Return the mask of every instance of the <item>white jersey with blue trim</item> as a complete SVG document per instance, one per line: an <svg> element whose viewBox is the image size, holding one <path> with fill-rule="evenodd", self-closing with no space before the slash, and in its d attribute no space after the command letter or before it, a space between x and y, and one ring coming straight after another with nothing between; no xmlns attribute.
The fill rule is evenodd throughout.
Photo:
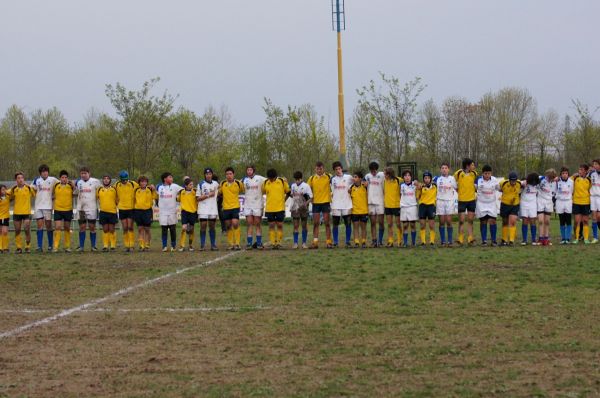
<svg viewBox="0 0 600 398"><path fill-rule="evenodd" d="M293 200L292 205L290 210L295 211L301 208L307 207L308 201L305 196L306 194L309 200L313 198L312 188L305 182L303 181L299 184L295 182L290 185L291 195Z"/></svg>
<svg viewBox="0 0 600 398"><path fill-rule="evenodd" d="M262 187L266 179L266 178L259 175L255 175L252 177L245 176L241 181L244 185L245 191L244 208L257 209L263 209L264 205Z"/></svg>
<svg viewBox="0 0 600 398"><path fill-rule="evenodd" d="M537 198L539 191L539 185L535 185L527 184L523 189L520 196L521 196L520 200L522 206L537 206Z"/></svg>
<svg viewBox="0 0 600 398"><path fill-rule="evenodd" d="M592 184L590 191L591 196L593 196L600 197L600 171L593 169L589 174Z"/></svg>
<svg viewBox="0 0 600 398"><path fill-rule="evenodd" d="M78 192L77 201L77 211L97 211L97 206L96 191L102 185L101 181L95 178L90 177L88 180L79 179L76 183L76 187Z"/></svg>
<svg viewBox="0 0 600 398"><path fill-rule="evenodd" d="M204 181L198 184L196 194L197 197L208 195L214 192L214 196L208 198L199 202L198 203L198 214L209 215L213 215L218 214L217 195L218 195L219 183L213 180L210 182Z"/></svg>
<svg viewBox="0 0 600 398"><path fill-rule="evenodd" d="M56 177L49 176L45 179L40 176L33 180L32 186L36 192L35 201L35 210L49 210L53 209L53 202L52 197L54 185L60 181Z"/></svg>
<svg viewBox="0 0 600 398"><path fill-rule="evenodd" d="M400 206L401 208L417 206L418 202L416 196L417 188L414 182L409 183L411 184L402 183L400 187Z"/></svg>
<svg viewBox="0 0 600 398"><path fill-rule="evenodd" d="M544 176L540 176L540 183L538 186L538 192L537 194L539 199L547 201L552 201L552 199L556 193L556 182L549 180Z"/></svg>
<svg viewBox="0 0 600 398"><path fill-rule="evenodd" d="M557 201L566 201L564 202L572 201L573 198L574 184L573 180L569 177L565 182L561 177L557 183L556 197Z"/></svg>
<svg viewBox="0 0 600 398"><path fill-rule="evenodd" d="M455 199L455 193L457 189L457 183L453 175L449 175L447 176L436 176L433 181L437 187L437 200L443 200L450 201Z"/></svg>
<svg viewBox="0 0 600 398"><path fill-rule="evenodd" d="M476 198L478 204L493 204L495 207L497 200L497 194L500 190L500 183L499 179L494 176L490 176L490 180L485 180L482 175L478 176L475 184L477 191L477 200Z"/></svg>
<svg viewBox="0 0 600 398"><path fill-rule="evenodd" d="M177 208L177 202L176 198L179 191L185 189L177 184L173 183L169 185L162 184L157 187L158 201L159 212L175 212Z"/></svg>
<svg viewBox="0 0 600 398"><path fill-rule="evenodd" d="M385 176L383 172L377 172L374 176L370 171L364 178L368 185L368 205L377 205L384 206L384 192L383 190L384 186Z"/></svg>
<svg viewBox="0 0 600 398"><path fill-rule="evenodd" d="M347 174L343 174L342 176L333 176L331 179L331 187L332 195L331 208L336 209L345 210L352 209L352 202L350 194L348 191L353 183L353 177Z"/></svg>

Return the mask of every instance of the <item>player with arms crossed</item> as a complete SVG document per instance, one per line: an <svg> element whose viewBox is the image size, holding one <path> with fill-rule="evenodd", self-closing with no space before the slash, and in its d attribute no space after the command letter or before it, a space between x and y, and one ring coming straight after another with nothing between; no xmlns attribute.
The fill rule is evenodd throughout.
<svg viewBox="0 0 600 398"><path fill-rule="evenodd" d="M303 181L303 175L301 171L296 171L293 176L295 181L290 188L292 200L291 213L294 231L293 232L293 248L296 249L299 247L299 228L302 227L302 248L307 250L307 245L308 229L307 225L308 215L308 210L309 203L313 196L312 190L308 184Z"/></svg>
<svg viewBox="0 0 600 398"><path fill-rule="evenodd" d="M36 191L34 219L36 220L37 228L37 252L43 252L43 233L45 227L48 243L48 251L53 251L53 239L52 210L53 210L52 191L55 185L59 182L57 178L49 175L49 165L43 164L38 167L39 177L35 178L32 184L33 189Z"/></svg>
<svg viewBox="0 0 600 398"><path fill-rule="evenodd" d="M71 252L71 223L73 216L73 198L76 193L75 183L69 179L68 171L62 169L59 174L60 181L54 185L52 195L54 202L54 213L55 231L53 252L58 252L62 235L64 232L64 248L65 252Z"/></svg>
<svg viewBox="0 0 600 398"><path fill-rule="evenodd" d="M473 231L473 221L475 216L476 204L476 200L475 181L477 177L475 162L469 158L465 158L462 162L462 169L456 171L454 177L457 183L458 199L459 226L458 235L458 243L462 245L464 242L464 231L465 217L467 220L468 244L474 244Z"/></svg>
<svg viewBox="0 0 600 398"><path fill-rule="evenodd" d="M384 225L384 215L385 211L384 200L384 186L385 176L383 172L378 172L379 165L376 161L369 164L369 172L364 178L367 184L369 215L371 226L371 247L379 247L383 246L383 240L385 228Z"/></svg>
<svg viewBox="0 0 600 398"><path fill-rule="evenodd" d="M246 218L247 228L247 240L246 249L249 250L253 248L263 249L262 236L262 229L261 225L264 208L264 204L262 187L265 181L264 177L255 174L255 166L251 165L246 167L246 175L241 181L244 186L245 195L244 206L244 214ZM253 245L253 231L256 235L256 243Z"/></svg>
<svg viewBox="0 0 600 398"><path fill-rule="evenodd" d="M457 184L454 176L450 175L449 163L442 163L440 170L441 175L436 177L434 181L437 187L437 195L436 212L439 217L439 229L441 245L451 247L453 244L453 228L452 219L454 214L456 214L455 205L455 193L457 189ZM447 241L446 238L446 231L447 233Z"/></svg>
<svg viewBox="0 0 600 398"><path fill-rule="evenodd" d="M480 221L481 246L487 246L488 226L489 225L492 246L497 246L497 218L498 214L497 199L497 194L500 190L499 180L492 175L492 167L489 165L485 165L482 169L482 175L478 177L476 181L477 187L476 212L476 216Z"/></svg>
<svg viewBox="0 0 600 398"><path fill-rule="evenodd" d="M350 196L349 190L353 183L353 178L348 174L344 174L341 162L337 161L331 164L335 174L331 180L331 190L332 194L331 209L331 213L333 220L333 246L338 248L339 242L339 225L341 220L344 220L345 230L345 245L347 248L351 247L351 239L352 227L351 222L352 204L352 200Z"/></svg>
<svg viewBox="0 0 600 398"><path fill-rule="evenodd" d="M80 170L80 178L76 183L76 189L78 193L77 200L77 210L79 230L79 246L77 249L78 253L84 250L86 235L86 230L90 230L91 251L97 251L96 244L96 221L98 217L96 191L102 184L98 179L90 177L90 169L84 166Z"/></svg>
<svg viewBox="0 0 600 398"><path fill-rule="evenodd" d="M284 178L278 177L276 169L269 169L267 172L267 179L262 186L262 191L266 196L266 209L265 213L269 226L269 236L272 249L280 249L283 239L283 222L285 218L285 204L286 198L290 191L288 183Z"/></svg>
<svg viewBox="0 0 600 398"><path fill-rule="evenodd" d="M560 177L556 184L556 212L559 217L561 237L561 244L569 244L571 240L572 228L573 193L574 189L574 182L569 176L569 169L565 167L562 167Z"/></svg>
<svg viewBox="0 0 600 398"><path fill-rule="evenodd" d="M540 238L539 237L540 244L546 246L551 245L550 238L550 218L554 209L553 198L556 193L556 184L555 180L557 176L555 169L546 170L545 175L540 177L540 183L538 188L537 201L537 209Z"/></svg>
<svg viewBox="0 0 600 398"><path fill-rule="evenodd" d="M219 192L223 199L223 218L224 218L227 230L228 250L241 250L240 243L240 227L239 222L240 208L239 195L245 192L245 187L240 181L235 179L235 172L232 167L228 167L225 171L225 180L222 181L220 185Z"/></svg>
<svg viewBox="0 0 600 398"><path fill-rule="evenodd" d="M313 193L313 204L312 208L313 222L313 243L310 249L317 249L319 244L319 228L321 220L321 213L323 216L323 222L325 226L326 236L326 242L327 248L332 248L330 220L331 206L331 175L324 172L324 164L319 160L315 165L315 173L309 178L307 182Z"/></svg>
<svg viewBox="0 0 600 398"><path fill-rule="evenodd" d="M119 174L119 181L116 182L114 186L117 192L118 200L118 213L121 223L123 231L123 240L126 252L130 252L134 250L135 243L134 222L135 190L139 187L138 183L129 179L129 175L126 170L122 170Z"/></svg>
<svg viewBox="0 0 600 398"><path fill-rule="evenodd" d="M31 199L36 196L36 192L32 186L26 184L24 174L18 171L15 175L16 184L10 191L9 196L14 203L13 208L13 219L15 230L15 235L16 253L19 254L23 253L23 247L21 235L21 229L25 231L26 242L25 247L25 254L30 252L31 235L30 231L31 223Z"/></svg>
<svg viewBox="0 0 600 398"><path fill-rule="evenodd" d="M208 225L211 248L212 252L218 250L216 243L216 235L215 226L218 215L217 199L219 188L219 183L213 180L213 170L210 168L205 168L204 173L204 180L200 183L198 185L196 192L198 203L198 217L200 221L200 251L204 251L206 242L206 230Z"/></svg>

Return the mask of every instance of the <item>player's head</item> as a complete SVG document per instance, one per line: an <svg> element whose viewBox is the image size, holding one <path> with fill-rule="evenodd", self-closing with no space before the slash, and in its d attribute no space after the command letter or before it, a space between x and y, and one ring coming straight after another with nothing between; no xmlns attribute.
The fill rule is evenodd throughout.
<svg viewBox="0 0 600 398"><path fill-rule="evenodd" d="M412 181L413 176L411 171L409 170L404 170L402 174L403 179L406 184L410 184Z"/></svg>
<svg viewBox="0 0 600 398"><path fill-rule="evenodd" d="M376 162L374 161L368 164L370 165L368 166L371 173L375 174L378 170L379 168L379 164Z"/></svg>
<svg viewBox="0 0 600 398"><path fill-rule="evenodd" d="M508 178L511 185L514 185L518 179L518 175L515 171L511 171L513 172L510 172Z"/></svg>
<svg viewBox="0 0 600 398"><path fill-rule="evenodd" d="M561 169L561 178L564 182L565 181L569 178L569 169L567 167L563 166Z"/></svg>
<svg viewBox="0 0 600 398"><path fill-rule="evenodd" d="M165 184L169 185L173 183L173 177L172 173L168 172L165 172L161 174L161 180L163 184Z"/></svg>
<svg viewBox="0 0 600 398"><path fill-rule="evenodd" d="M85 181L87 181L90 177L90 171L88 167L84 166L82 167L81 167L79 171L80 173L80 178Z"/></svg>
<svg viewBox="0 0 600 398"><path fill-rule="evenodd" d="M318 160L315 164L315 171L317 175L322 175L324 172L324 166L323 162L319 161Z"/></svg>
<svg viewBox="0 0 600 398"><path fill-rule="evenodd" d="M256 169L254 165L248 165L246 168L246 175L251 178L254 176L255 172Z"/></svg>
<svg viewBox="0 0 600 398"><path fill-rule="evenodd" d="M489 165L487 164L483 166L482 171L483 178L488 181L491 177L492 173L492 167Z"/></svg>
<svg viewBox="0 0 600 398"><path fill-rule="evenodd" d="M389 179L391 179L395 178L395 171L393 167L386 167L384 170L384 176Z"/></svg>
<svg viewBox="0 0 600 398"><path fill-rule="evenodd" d="M441 164L440 169L441 174L445 177L448 176L450 169L450 164L445 162Z"/></svg>
<svg viewBox="0 0 600 398"><path fill-rule="evenodd" d="M0 184L0 196L5 196L7 191L7 186L3 184Z"/></svg>
<svg viewBox="0 0 600 398"><path fill-rule="evenodd" d="M336 175L339 176L343 175L343 170L341 162L337 161L336 161L332 163L332 168Z"/></svg>
<svg viewBox="0 0 600 398"><path fill-rule="evenodd" d="M578 170L581 177L586 177L589 170L589 165L585 163L584 163L580 165Z"/></svg>
<svg viewBox="0 0 600 398"><path fill-rule="evenodd" d="M41 177L42 176L43 178L47 178L49 174L49 166L45 164L43 164L38 167L38 171Z"/></svg>
<svg viewBox="0 0 600 398"><path fill-rule="evenodd" d="M300 171L296 171L295 173L294 171L293 178L294 178L296 182L301 182L303 178L303 173Z"/></svg>
<svg viewBox="0 0 600 398"><path fill-rule="evenodd" d="M227 167L225 170L225 176L228 181L231 182L234 180L235 171L234 171L233 167Z"/></svg>
<svg viewBox="0 0 600 398"><path fill-rule="evenodd" d="M364 177L364 174L362 170L356 170L353 174L354 183L357 185L359 185L362 181Z"/></svg>
<svg viewBox="0 0 600 398"><path fill-rule="evenodd" d="M423 174L423 183L427 185L428 185L432 182L433 176L431 172L427 171L426 170Z"/></svg>
<svg viewBox="0 0 600 398"><path fill-rule="evenodd" d="M592 165L593 167L596 171L600 171L600 159L595 159L592 161Z"/></svg>
<svg viewBox="0 0 600 398"><path fill-rule="evenodd" d="M204 175L205 181L210 182L211 182L213 178L213 173L214 175L212 168L208 168L208 167L204 169Z"/></svg>
<svg viewBox="0 0 600 398"><path fill-rule="evenodd" d="M68 172L65 170L61 170L59 174L60 181L62 184L66 184L68 182L69 176Z"/></svg>
<svg viewBox="0 0 600 398"><path fill-rule="evenodd" d="M109 186L111 183L111 176L107 174L104 174L102 177L102 182L104 186Z"/></svg>
<svg viewBox="0 0 600 398"><path fill-rule="evenodd" d="M472 159L468 158L464 158L462 162L462 169L467 171L471 171L475 169L475 163Z"/></svg>
<svg viewBox="0 0 600 398"><path fill-rule="evenodd" d="M533 172L529 174L528 174L526 178L527 185L531 185L534 186L539 185L540 181L540 177L538 173Z"/></svg>
<svg viewBox="0 0 600 398"><path fill-rule="evenodd" d="M147 177L142 175L142 176L139 177L137 181L141 188L146 188L148 184L148 179Z"/></svg>
<svg viewBox="0 0 600 398"><path fill-rule="evenodd" d="M547 169L544 174L547 180L553 181L556 178L557 174L555 169L553 168L549 168L551 169Z"/></svg>
<svg viewBox="0 0 600 398"><path fill-rule="evenodd" d="M193 181L190 177L184 179L184 185L185 189L189 191L193 189Z"/></svg>
<svg viewBox="0 0 600 398"><path fill-rule="evenodd" d="M119 174L119 177L121 181L125 181L129 179L129 175L127 171L125 170L121 170Z"/></svg>
<svg viewBox="0 0 600 398"><path fill-rule="evenodd" d="M15 173L15 180L18 186L19 184L19 186L23 185L25 180L24 173L20 171L19 171Z"/></svg>
<svg viewBox="0 0 600 398"><path fill-rule="evenodd" d="M266 175L269 180L274 180L277 178L278 174L276 170L277 169L272 168L267 170Z"/></svg>

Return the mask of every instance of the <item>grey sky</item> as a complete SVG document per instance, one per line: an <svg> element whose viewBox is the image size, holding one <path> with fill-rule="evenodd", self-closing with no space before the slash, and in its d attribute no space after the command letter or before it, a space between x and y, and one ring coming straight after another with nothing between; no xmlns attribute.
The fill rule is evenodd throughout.
<svg viewBox="0 0 600 398"><path fill-rule="evenodd" d="M112 112L104 93L104 84L119 81L129 88L139 88L145 79L161 76L160 89L180 94L177 104L201 113L208 104L227 105L237 123L252 124L262 121L262 98L266 96L281 105L311 102L330 121L332 130L337 130L336 38L331 29L330 0L221 0L205 1L107 0L94 2L81 0L4 1L0 18L0 30L2 69L0 76L0 113L14 102L28 110L58 106L71 122L78 121L90 107ZM577 98L593 107L600 105L600 52L598 48L600 0L346 0L347 30L343 35L345 85L348 117L356 102L355 90L382 71L406 81L420 75L428 86L422 99L433 98L438 102L451 95L460 95L475 101L485 92L507 86L526 87L535 96L542 111L552 107L563 113L570 111L571 99Z"/></svg>

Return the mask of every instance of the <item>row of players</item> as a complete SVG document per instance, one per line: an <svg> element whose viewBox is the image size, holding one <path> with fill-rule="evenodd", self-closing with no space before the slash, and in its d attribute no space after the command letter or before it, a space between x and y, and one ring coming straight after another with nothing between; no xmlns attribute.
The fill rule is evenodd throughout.
<svg viewBox="0 0 600 398"><path fill-rule="evenodd" d="M14 201L13 215L17 253L23 252L21 229L26 233L25 252L30 250L31 198L35 198L34 217L37 223L38 252L43 250L43 231L45 226L50 250L58 251L63 233L65 250L70 251L70 225L73 218L73 196L77 197L77 211L79 226L79 251L85 247L86 230L90 230L91 250L96 250L96 219L103 229L103 251L115 250L116 244L115 226L120 218L125 249L130 252L135 247L134 222L138 225L139 250L149 250L153 203L158 205L164 252L176 249L177 206L181 206L181 251L189 241L189 249L193 249L195 223L200 222L200 249L205 250L207 228L212 250L217 250L215 224L218 216L224 220L227 230L227 241L230 249L240 249L240 208L239 195L244 194L247 225L247 248L263 248L261 223L264 210L269 226L269 239L273 248L281 247L286 198L292 196L291 212L294 223L294 248L300 247L299 234L302 226L302 247L307 248L309 202L312 203L313 237L311 248L318 248L320 223L325 226L327 248L339 245L338 227L344 221L346 245L351 247L352 229L354 224L354 246L366 246L366 223L371 220L371 247L383 246L386 222L388 232L386 246L403 245L416 244L416 221L420 222L421 245L426 244L426 233L429 226L429 245L436 242L435 217L439 215L439 230L441 245L451 246L453 242L453 216L457 213L454 203L457 195L459 220L458 243L463 245L466 225L467 243L474 244L473 221L476 216L480 220L481 244L488 245L488 224L492 246L497 244L496 220L499 212L502 219L502 244L515 244L517 218L522 217L522 244L527 244L529 227L533 244L550 245L549 220L555 206L560 219L562 244L571 242L572 225L571 214L575 216L575 244L581 240L589 244L589 215L593 213L593 243L597 243L600 218L600 160L593 161L593 170L583 163L573 177L565 167L558 177L552 168L541 177L533 172L522 182L513 171L506 180L493 177L491 166L484 166L479 176L471 159L463 159L463 168L450 175L449 164L442 164L437 178L425 171L421 182L414 180L411 171L404 171L402 177L396 177L392 167L379 172L379 164L371 162L367 176L358 171L352 176L344 173L340 162L333 162L333 175L326 173L323 163L317 162L314 173L305 183L301 172L296 172L291 185L273 169L268 170L265 178L256 174L254 166L248 166L243 180L236 180L233 168L225 169L225 178L219 185L210 168L204 169L204 180L195 187L191 178L185 178L183 186L174 183L171 173L161 175L162 183L155 188L144 175L134 182L124 170L115 185L108 174L96 180L85 167L80 170L80 178L74 183L66 171L60 171L59 179L49 176L48 165L39 166L40 175L28 186L22 173L15 173L16 185L10 189L0 185L0 252L8 251L9 202ZM222 198L222 213L219 212L217 197ZM537 222L540 226L540 236L537 240ZM498 210L498 195L501 203Z"/></svg>

